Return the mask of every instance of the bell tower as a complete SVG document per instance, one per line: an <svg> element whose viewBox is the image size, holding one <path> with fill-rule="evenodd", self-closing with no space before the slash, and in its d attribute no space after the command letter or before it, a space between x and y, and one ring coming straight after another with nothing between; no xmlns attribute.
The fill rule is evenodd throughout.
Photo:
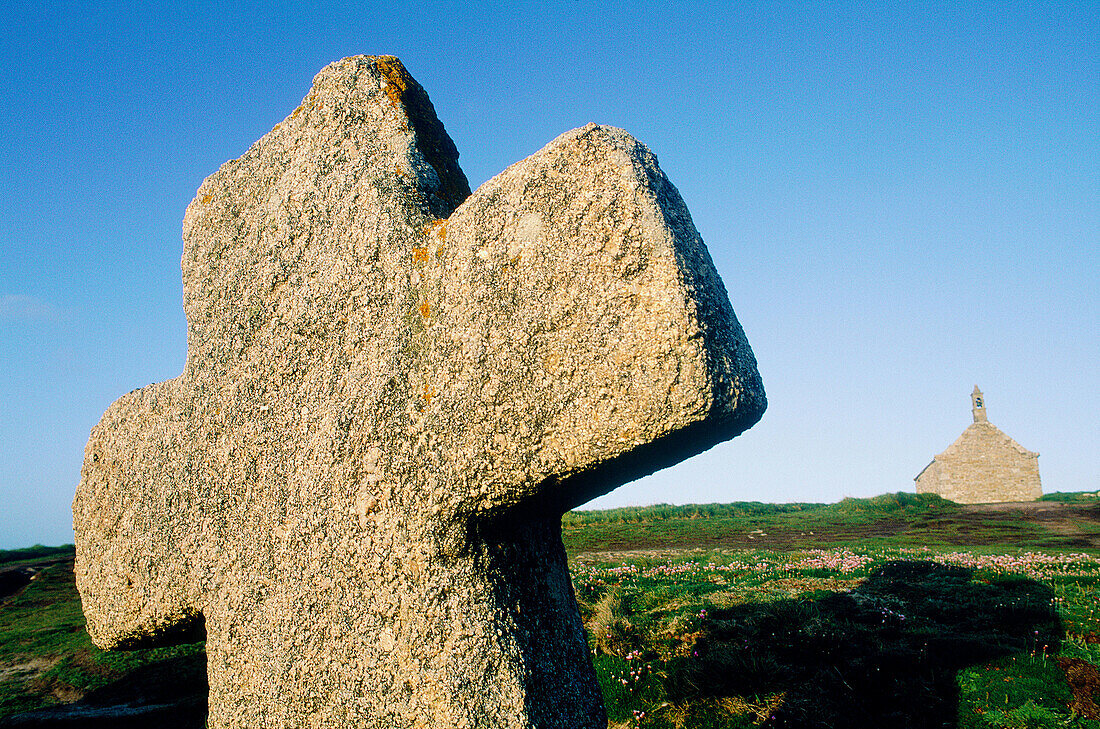
<svg viewBox="0 0 1100 729"><path fill-rule="evenodd" d="M971 395L972 399L972 410L974 422L988 422L984 402L984 396L976 384Z"/></svg>

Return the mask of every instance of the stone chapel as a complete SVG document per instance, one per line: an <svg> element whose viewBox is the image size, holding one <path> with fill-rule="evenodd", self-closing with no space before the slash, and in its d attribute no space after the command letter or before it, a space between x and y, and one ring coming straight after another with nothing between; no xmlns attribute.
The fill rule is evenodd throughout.
<svg viewBox="0 0 1100 729"><path fill-rule="evenodd" d="M980 503L1030 501L1037 499L1042 495L1037 459L1039 455L1024 448L988 421L982 392L975 385L972 395L973 423L969 425L953 444L936 456L915 478L917 493L933 493L958 503Z"/></svg>

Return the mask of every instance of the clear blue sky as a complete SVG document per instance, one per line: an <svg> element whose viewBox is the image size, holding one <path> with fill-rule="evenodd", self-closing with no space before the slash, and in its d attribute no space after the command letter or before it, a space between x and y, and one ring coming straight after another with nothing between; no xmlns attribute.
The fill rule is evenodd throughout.
<svg viewBox="0 0 1100 729"><path fill-rule="evenodd" d="M825 500L911 489L914 475L970 423L969 392L976 383L986 392L990 420L1039 457L1045 490L1100 489L1100 3L1056 3L811 3L625 3L579 0L559 3L184 3L161 8L133 3L6 4L0 18L0 454L0 548L71 541L70 506L89 430L112 400L131 389L179 375L186 353L179 264L183 210L206 175L240 154L297 106L318 70L331 61L359 53L398 55L427 91L462 156L460 162L474 187L570 128L592 121L623 127L650 146L689 205L759 360L771 407L759 425L735 441L601 498L596 504Z"/></svg>

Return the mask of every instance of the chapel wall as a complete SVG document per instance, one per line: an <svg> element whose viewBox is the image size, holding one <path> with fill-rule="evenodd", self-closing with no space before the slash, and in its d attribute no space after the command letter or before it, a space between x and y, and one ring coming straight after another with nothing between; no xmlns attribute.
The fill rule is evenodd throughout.
<svg viewBox="0 0 1100 729"><path fill-rule="evenodd" d="M957 440L915 478L918 493L935 493L956 503L987 503L1037 500L1042 494L1038 463L1038 454L1026 450L997 428L983 419L970 425Z"/></svg>

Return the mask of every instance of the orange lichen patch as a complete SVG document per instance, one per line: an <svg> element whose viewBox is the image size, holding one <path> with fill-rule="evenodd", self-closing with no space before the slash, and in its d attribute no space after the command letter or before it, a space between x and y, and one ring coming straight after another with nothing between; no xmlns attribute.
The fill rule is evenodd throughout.
<svg viewBox="0 0 1100 729"><path fill-rule="evenodd" d="M300 113L303 107L299 106L292 113L290 118L296 118Z"/></svg>
<svg viewBox="0 0 1100 729"><path fill-rule="evenodd" d="M377 66L386 80L384 91L396 110L402 102L402 98L409 85L411 78L398 58L391 56L380 56L376 62Z"/></svg>
<svg viewBox="0 0 1100 729"><path fill-rule="evenodd" d="M430 305L426 302L422 302L418 308L418 310L422 317L427 318L430 316L431 310Z"/></svg>
<svg viewBox="0 0 1100 729"><path fill-rule="evenodd" d="M425 385L423 389L422 396L426 403L430 405L433 399L438 395L438 391L434 388L429 385Z"/></svg>
<svg viewBox="0 0 1100 729"><path fill-rule="evenodd" d="M429 252L427 247L414 247L413 252L413 260L416 262L427 262L429 259Z"/></svg>
<svg viewBox="0 0 1100 729"><path fill-rule="evenodd" d="M204 195L201 200L201 204L206 204L210 202L212 198L211 195Z"/></svg>
<svg viewBox="0 0 1100 729"><path fill-rule="evenodd" d="M447 229L447 219L439 219L434 221L425 228L424 233L429 236L434 234L439 238L440 242L446 241Z"/></svg>

